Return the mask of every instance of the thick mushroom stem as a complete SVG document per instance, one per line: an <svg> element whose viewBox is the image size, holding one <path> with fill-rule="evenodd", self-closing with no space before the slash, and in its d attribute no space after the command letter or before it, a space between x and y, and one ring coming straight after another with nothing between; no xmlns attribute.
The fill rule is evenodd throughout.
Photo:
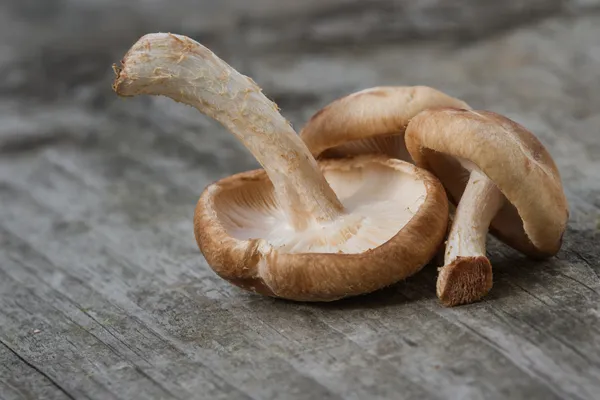
<svg viewBox="0 0 600 400"><path fill-rule="evenodd" d="M504 203L504 196L493 182L483 173L475 169L470 174L469 180L458 205L452 226L448 237L445 256L445 264L448 265L455 261L457 257L471 257L486 256L486 237L491 222Z"/></svg>
<svg viewBox="0 0 600 400"><path fill-rule="evenodd" d="M205 47L185 36L159 33L146 35L137 41L123 59L121 68L115 68L117 75L113 88L120 96L132 96L141 94L162 95L194 107L204 114L218 121L237 137L253 155L265 170L274 186L275 193L294 229L303 230L312 224L330 221L343 213L343 206L325 179L316 162L305 145L288 122L280 114L276 105L264 96L253 80L239 73Z"/></svg>
<svg viewBox="0 0 600 400"><path fill-rule="evenodd" d="M492 286L492 276L491 265L486 257L486 242L487 234L491 221L503 205L505 201L505 197L491 180L484 174L477 169L473 169L456 211L453 223L447 240L444 265L439 274L437 284L437 293L444 304L449 306L473 302L485 296Z"/></svg>

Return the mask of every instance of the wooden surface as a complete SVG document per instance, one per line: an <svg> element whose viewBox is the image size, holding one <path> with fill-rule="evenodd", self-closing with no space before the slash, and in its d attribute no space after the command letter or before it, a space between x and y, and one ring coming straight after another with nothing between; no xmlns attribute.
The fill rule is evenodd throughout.
<svg viewBox="0 0 600 400"><path fill-rule="evenodd" d="M145 1L7 0L0 5L0 347L0 399L530 399L600 399L600 17L598 1L378 1L324 0L274 6L275 1L242 2L182 1L173 7ZM190 109L162 98L117 99L110 90L111 66L141 34L165 29L195 37L248 76L252 76L298 129L314 111L341 95L375 85L432 85L477 107L503 113L530 128L550 150L560 168L571 207L571 221L559 256L536 264L493 240L488 251L494 266L494 288L484 302L452 309L442 308L435 297L435 266L429 266L408 281L371 295L324 305L297 304L258 297L236 289L214 276L197 249L192 232L192 212L200 192L211 181L257 166L252 157L224 129Z"/></svg>

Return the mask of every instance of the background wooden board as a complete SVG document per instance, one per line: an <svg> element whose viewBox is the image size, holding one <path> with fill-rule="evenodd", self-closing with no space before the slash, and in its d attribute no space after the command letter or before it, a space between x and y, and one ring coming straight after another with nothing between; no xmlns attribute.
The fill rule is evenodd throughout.
<svg viewBox="0 0 600 400"><path fill-rule="evenodd" d="M401 398L514 399L600 399L600 248L600 2L594 0L476 1L376 1L326 0L300 2L183 0L167 7L163 2L100 0L7 0L0 4L0 328L0 399L397 399ZM141 34L154 31L176 31L200 40L242 72L253 77L298 129L318 109L342 94L376 85L432 85L478 107L503 113L530 128L550 150L560 168L571 207L571 221L559 256L536 264L492 240L489 251L495 270L495 287L485 302L452 309L442 308L435 297L435 267L431 266L407 281L374 294L325 305L296 304L259 297L235 289L214 276L197 249L192 232L192 213L199 194L209 182L257 166L250 154L221 127L189 108L158 98L117 99L110 89L111 66Z"/></svg>

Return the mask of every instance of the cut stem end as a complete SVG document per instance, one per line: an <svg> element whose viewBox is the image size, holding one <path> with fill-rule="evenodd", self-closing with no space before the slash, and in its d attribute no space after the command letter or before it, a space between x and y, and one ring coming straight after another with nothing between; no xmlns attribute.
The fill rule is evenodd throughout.
<svg viewBox="0 0 600 400"><path fill-rule="evenodd" d="M505 197L491 180L484 174L477 169L473 169L458 206L447 241L444 266L440 271L437 282L437 294L444 305L450 306L472 302L480 299L488 293L492 286L492 267L486 256L486 244L487 234L491 221L502 207L505 201Z"/></svg>
<svg viewBox="0 0 600 400"><path fill-rule="evenodd" d="M491 264L487 258L483 256L477 257L459 257L452 263L441 268L438 278L436 289L437 295L443 305L448 307L472 303L480 300L490 291L493 285L493 277Z"/></svg>

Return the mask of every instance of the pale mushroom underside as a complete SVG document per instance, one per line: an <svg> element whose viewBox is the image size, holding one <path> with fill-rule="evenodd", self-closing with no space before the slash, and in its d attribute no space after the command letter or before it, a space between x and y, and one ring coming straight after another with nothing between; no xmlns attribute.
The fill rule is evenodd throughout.
<svg viewBox="0 0 600 400"><path fill-rule="evenodd" d="M368 138L349 141L326 150L320 155L325 158L335 158L367 154L381 154L407 161L411 160L410 156L404 143L404 133L384 135L375 136Z"/></svg>
<svg viewBox="0 0 600 400"><path fill-rule="evenodd" d="M314 224L302 231L295 231L289 223L281 207L277 204L271 183L266 179L251 181L227 190L220 191L214 203L218 218L228 234L238 240L263 239L280 253L333 253L356 254L378 247L393 237L410 221L424 202L427 195L425 183L410 173L410 169L396 168L380 163L361 163L361 165L343 168L324 167L322 172L344 206L346 213L330 222L323 224Z"/></svg>

